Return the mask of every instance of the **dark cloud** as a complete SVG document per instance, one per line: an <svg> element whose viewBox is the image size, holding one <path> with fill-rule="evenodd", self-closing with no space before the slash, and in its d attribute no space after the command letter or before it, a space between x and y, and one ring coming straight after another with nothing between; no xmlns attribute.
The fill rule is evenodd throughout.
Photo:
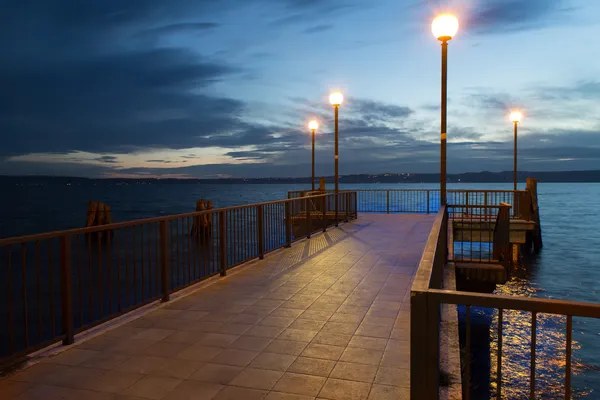
<svg viewBox="0 0 600 400"><path fill-rule="evenodd" d="M198 59L185 51L171 49L100 56L90 60L75 62L56 68L33 67L11 70L0 67L0 84L4 89L0 94L0 107L2 111L0 130L8 134L2 150L6 154L12 155L33 152L48 152L80 150L94 152L125 152L145 147L179 148L203 146L202 136L229 131L241 125L239 118L244 106L240 101L224 98L217 98L190 91L190 88L201 88L233 72L228 66Z"/></svg>
<svg viewBox="0 0 600 400"><path fill-rule="evenodd" d="M284 0L284 7L281 11L282 16L276 18L271 22L271 26L279 27L288 26L294 24L300 24L304 25L308 21L314 23L315 21L328 20L333 15L340 16L342 13L353 10L359 7L366 7L365 2L361 3L351 0ZM273 0L276 2L279 0Z"/></svg>
<svg viewBox="0 0 600 400"><path fill-rule="evenodd" d="M204 31L218 28L218 23L190 21L190 15L200 15L209 19L211 15L245 3L241 0L225 0L221 2L202 2L183 0L167 4L160 0L112 0L77 2L58 0L50 4L44 0L29 0L26 6L5 7L0 15L0 44L3 51L3 62L0 66L0 129L3 135L0 157L42 152L48 153L82 151L97 153L124 153L151 148L177 149L212 146L236 146L272 142L272 133L281 129L243 121L246 104L237 100L214 96L205 89L217 82L237 76L248 77L249 71L201 56L194 50L157 44L154 40L140 43L135 39L142 33L161 37L171 33ZM285 1L259 0L270 5L276 4L285 10L282 14L301 13L313 16L345 5L338 0Z"/></svg>
<svg viewBox="0 0 600 400"><path fill-rule="evenodd" d="M508 31L521 31L541 28L546 26L558 19L561 12L569 12L564 8L565 0L487 0L479 3L479 4L469 19L469 28L476 32L489 34L498 33L504 34ZM564 20L564 15L559 17Z"/></svg>
<svg viewBox="0 0 600 400"><path fill-rule="evenodd" d="M388 119L403 118L410 116L413 112L410 108L402 106L382 103L377 101L360 99L354 100L351 99L350 104L351 111L361 114L365 120L376 121Z"/></svg>
<svg viewBox="0 0 600 400"><path fill-rule="evenodd" d="M143 35L159 36L173 34L199 33L208 31L216 29L220 26L218 23L210 22L186 22L182 23L178 23L170 24L162 26L156 28L148 29L140 34Z"/></svg>
<svg viewBox="0 0 600 400"><path fill-rule="evenodd" d="M583 81L571 86L544 86L535 88L533 91L534 96L538 99L548 101L562 101L560 102L576 100L600 100L600 81Z"/></svg>
<svg viewBox="0 0 600 400"><path fill-rule="evenodd" d="M118 164L119 162L116 156L102 156L100 157L94 158L94 160L102 163L113 164Z"/></svg>
<svg viewBox="0 0 600 400"><path fill-rule="evenodd" d="M310 27L304 30L303 33L310 34L318 33L330 30L333 28L333 25L325 24L321 24L323 25L319 25L311 27Z"/></svg>

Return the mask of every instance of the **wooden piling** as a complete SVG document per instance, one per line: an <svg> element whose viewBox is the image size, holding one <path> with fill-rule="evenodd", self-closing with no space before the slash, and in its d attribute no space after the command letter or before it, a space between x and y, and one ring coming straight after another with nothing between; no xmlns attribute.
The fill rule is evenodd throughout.
<svg viewBox="0 0 600 400"><path fill-rule="evenodd" d="M213 224L212 218L212 214L204 214L199 216L194 217L193 225L190 234L193 236L201 238L205 240L211 237ZM213 208L212 202L208 200L198 200L196 203L196 211L199 212L209 210Z"/></svg>
<svg viewBox="0 0 600 400"><path fill-rule="evenodd" d="M113 223L110 206L98 201L89 201L86 216L86 220L85 227L93 227L105 225ZM103 232L98 232L92 236L96 237L102 237ZM112 231L108 230L106 233L108 235L112 234Z"/></svg>

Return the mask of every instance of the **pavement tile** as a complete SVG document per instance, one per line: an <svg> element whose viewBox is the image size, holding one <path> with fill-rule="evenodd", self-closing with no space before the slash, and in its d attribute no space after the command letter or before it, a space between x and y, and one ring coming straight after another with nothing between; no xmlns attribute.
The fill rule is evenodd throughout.
<svg viewBox="0 0 600 400"><path fill-rule="evenodd" d="M410 369L402 369L391 367L380 366L378 369L374 382L374 383L384 385L396 386L401 387L410 387Z"/></svg>
<svg viewBox="0 0 600 400"><path fill-rule="evenodd" d="M329 378L326 382L318 396L320 397L333 400L364 400L368 397L371 386L369 383L359 382Z"/></svg>
<svg viewBox="0 0 600 400"><path fill-rule="evenodd" d="M319 376L328 377L331 372L336 364L336 362L332 360L320 359L304 357L298 357L294 362L288 369L288 372Z"/></svg>
<svg viewBox="0 0 600 400"><path fill-rule="evenodd" d="M263 337L245 336L241 336L228 347L234 349L257 351L262 351L271 343L273 339Z"/></svg>
<svg viewBox="0 0 600 400"><path fill-rule="evenodd" d="M276 339L285 340L296 341L309 342L315 337L318 331L306 330L288 328L282 332Z"/></svg>
<svg viewBox="0 0 600 400"><path fill-rule="evenodd" d="M184 381L167 394L163 399L166 400L209 400L214 399L217 394L222 390L224 386L212 383L189 381Z"/></svg>
<svg viewBox="0 0 600 400"><path fill-rule="evenodd" d="M214 400L262 400L268 393L268 391L248 388L231 386L227 386L217 394L214 398Z"/></svg>
<svg viewBox="0 0 600 400"><path fill-rule="evenodd" d="M211 363L227 365L246 367L260 352L254 351L241 350L233 349L224 350L211 360Z"/></svg>
<svg viewBox="0 0 600 400"><path fill-rule="evenodd" d="M311 396L315 396L318 394L326 380L326 378L322 377L286 372L280 379L272 390L280 392Z"/></svg>
<svg viewBox="0 0 600 400"><path fill-rule="evenodd" d="M347 362L372 365L378 366L380 362L383 355L383 351L367 349L355 348L348 347L344 351L340 358L340 361Z"/></svg>
<svg viewBox="0 0 600 400"><path fill-rule="evenodd" d="M189 377L190 380L194 380L219 384L228 385L244 368L242 367L207 363L195 372Z"/></svg>
<svg viewBox="0 0 600 400"><path fill-rule="evenodd" d="M410 400L410 389L404 387L386 386L382 385L374 384L371 389L368 400Z"/></svg>
<svg viewBox="0 0 600 400"><path fill-rule="evenodd" d="M257 389L270 390L277 382L283 374L283 371L278 371L250 368L246 368L236 376L236 378L229 384L231 385Z"/></svg>
<svg viewBox="0 0 600 400"><path fill-rule="evenodd" d="M260 354L251 362L250 367L271 370L281 371L285 372L296 359L296 356L290 355L264 352Z"/></svg>
<svg viewBox="0 0 600 400"><path fill-rule="evenodd" d="M379 350L383 351L386 347L389 339L383 338L378 338L363 336L353 336L348 345L348 347L360 348L367 349L375 350Z"/></svg>
<svg viewBox="0 0 600 400"><path fill-rule="evenodd" d="M265 352L297 356L302 353L308 344L307 342L276 339L263 351Z"/></svg>
<svg viewBox="0 0 600 400"><path fill-rule="evenodd" d="M344 351L345 348L341 346L337 346L327 345L315 343L310 343L306 348L301 355L304 357L316 358L332 360L337 361Z"/></svg>
<svg viewBox="0 0 600 400"><path fill-rule="evenodd" d="M127 389L123 394L145 398L159 400L181 383L184 381L182 380L173 378L157 376L145 376Z"/></svg>
<svg viewBox="0 0 600 400"><path fill-rule="evenodd" d="M334 378L357 381L369 383L372 383L378 370L377 366L372 365L351 363L343 362L338 362L335 367L331 373L330 377Z"/></svg>

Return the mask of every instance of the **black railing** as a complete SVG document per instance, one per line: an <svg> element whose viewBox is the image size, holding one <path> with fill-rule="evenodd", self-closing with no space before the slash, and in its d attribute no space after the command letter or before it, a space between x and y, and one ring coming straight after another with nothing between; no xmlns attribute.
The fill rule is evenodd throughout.
<svg viewBox="0 0 600 400"><path fill-rule="evenodd" d="M449 261L488 263L504 263L510 261L510 204L503 204L496 206L462 205L448 205L448 211L452 233L452 243L453 247L450 253Z"/></svg>
<svg viewBox="0 0 600 400"><path fill-rule="evenodd" d="M0 271L3 275L0 302L0 359L24 354L61 340L66 344L72 343L75 334L134 309L157 300L168 301L170 294L214 275L225 275L229 269L283 247L340 222L356 218L356 192L343 191L338 195L338 220L335 219L335 194L324 194L307 198L298 198L133 221L0 240Z"/></svg>
<svg viewBox="0 0 600 400"><path fill-rule="evenodd" d="M440 209L440 191L436 189L356 189L358 212L375 213L437 213ZM503 203L512 205L510 218L530 219L531 198L529 192L525 191L501 190L448 190L447 195L447 204L459 204L467 206L498 206ZM320 191L292 191L288 193L288 198L304 197L324 193Z"/></svg>
<svg viewBox="0 0 600 400"><path fill-rule="evenodd" d="M529 343L529 375L511 378L529 381L529 389L515 398L545 398L539 394L544 390L536 385L537 336L541 328L538 324L539 314L556 314L564 317L565 336L564 367L564 380L552 379L561 384L564 398L569 400L572 395L571 379L572 373L572 345L573 317L579 317L600 319L600 304L536 298L521 297L447 290L441 290L449 244L448 229L452 215L443 207L438 214L424 252L411 289L411 347L410 354L411 398L426 400L438 399L440 391L440 339L441 305L463 305L466 311L464 359L462 363L463 398L467 400L471 398L470 388L473 386L471 368L472 354L472 310L475 306L494 310L498 316L495 347L496 365L490 366L490 370L494 369L492 389L495 389L497 399L502 398L504 378L503 369L503 341L506 334L502 331L506 324L503 317L505 310L523 311L530 313L530 328L522 332L522 343ZM520 334L511 328L510 335Z"/></svg>

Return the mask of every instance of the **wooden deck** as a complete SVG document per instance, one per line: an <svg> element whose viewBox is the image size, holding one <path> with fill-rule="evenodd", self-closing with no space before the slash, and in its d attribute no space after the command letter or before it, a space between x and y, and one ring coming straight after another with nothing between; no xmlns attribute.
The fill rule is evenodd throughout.
<svg viewBox="0 0 600 400"><path fill-rule="evenodd" d="M57 347L54 352L39 358L28 367L0 380L0 398L5 399L121 399L189 399L298 400L318 398L336 400L370 399L409 399L409 334L410 286L434 220L435 215L377 215L361 214L359 219L269 255L263 260L247 263L226 277L211 280L168 303L153 306L103 330L68 347Z"/></svg>

